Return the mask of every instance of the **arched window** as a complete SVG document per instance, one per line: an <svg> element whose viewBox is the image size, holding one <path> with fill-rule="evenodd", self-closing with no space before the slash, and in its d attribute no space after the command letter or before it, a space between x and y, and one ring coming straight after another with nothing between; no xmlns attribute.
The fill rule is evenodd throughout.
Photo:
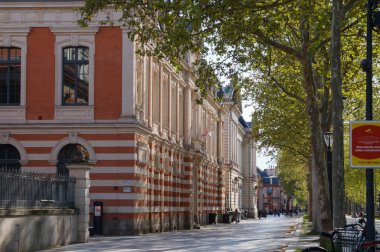
<svg viewBox="0 0 380 252"><path fill-rule="evenodd" d="M13 146L9 144L0 144L0 171L20 171L21 167L20 160L20 155L17 149Z"/></svg>
<svg viewBox="0 0 380 252"><path fill-rule="evenodd" d="M66 166L69 164L76 163L84 163L88 162L89 158L89 154L85 147L79 144L68 144L62 148L58 155L57 174L69 175L69 171Z"/></svg>

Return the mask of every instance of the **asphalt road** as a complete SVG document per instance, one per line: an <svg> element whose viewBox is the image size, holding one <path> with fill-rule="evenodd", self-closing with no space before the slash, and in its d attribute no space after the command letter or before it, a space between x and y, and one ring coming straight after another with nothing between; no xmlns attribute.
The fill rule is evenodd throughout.
<svg viewBox="0 0 380 252"><path fill-rule="evenodd" d="M91 237L90 242L85 244L77 244L44 251L65 251L86 252L105 251L109 252L144 251L160 252L169 251L177 252L190 251L204 252L225 251L276 252L285 251L290 243L294 243L298 238L294 233L295 227L302 219L299 217L291 217L285 216L277 217L269 216L266 219L256 220L251 219L243 220L239 223L226 224L220 223L212 225L203 226L199 229L184 231L177 231L154 234L149 234L134 236L103 237L103 236Z"/></svg>

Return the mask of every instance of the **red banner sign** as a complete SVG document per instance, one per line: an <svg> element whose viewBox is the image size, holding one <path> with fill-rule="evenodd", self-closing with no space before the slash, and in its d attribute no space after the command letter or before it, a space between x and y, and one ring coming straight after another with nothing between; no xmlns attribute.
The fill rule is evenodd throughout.
<svg viewBox="0 0 380 252"><path fill-rule="evenodd" d="M361 121L359 122L351 122L350 143L351 155L350 159L352 167L360 167L371 168L380 167L380 122L374 121Z"/></svg>

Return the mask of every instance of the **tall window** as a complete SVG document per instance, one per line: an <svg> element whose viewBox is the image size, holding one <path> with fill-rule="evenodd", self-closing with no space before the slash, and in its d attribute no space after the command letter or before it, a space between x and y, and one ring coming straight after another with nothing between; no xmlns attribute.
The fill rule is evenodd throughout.
<svg viewBox="0 0 380 252"><path fill-rule="evenodd" d="M21 73L21 49L13 47L0 47L0 105L20 105L20 95Z"/></svg>
<svg viewBox="0 0 380 252"><path fill-rule="evenodd" d="M152 94L153 104L153 122L159 124L160 122L160 78L159 67L157 63L154 63L153 66L153 90Z"/></svg>
<svg viewBox="0 0 380 252"><path fill-rule="evenodd" d="M169 85L169 77L168 73L164 72L163 75L162 82L163 80L162 87L162 124L164 128L168 129L169 127Z"/></svg>
<svg viewBox="0 0 380 252"><path fill-rule="evenodd" d="M137 95L137 105L141 108L143 107L144 85L144 77L143 73L144 67L144 62L143 58L139 57L136 60L136 77Z"/></svg>
<svg viewBox="0 0 380 252"><path fill-rule="evenodd" d="M184 104L183 89L180 88L179 91L179 105L178 110L179 110L178 114L179 118L178 117L179 123L179 132L180 136L183 136L184 134L184 122L183 124L184 116Z"/></svg>
<svg viewBox="0 0 380 252"><path fill-rule="evenodd" d="M68 47L63 49L63 97L62 105L88 105L89 89L89 49L86 47Z"/></svg>
<svg viewBox="0 0 380 252"><path fill-rule="evenodd" d="M171 85L171 90L172 88L171 95L171 112L172 118L171 123L172 127L172 131L177 132L177 86L176 82L173 81Z"/></svg>

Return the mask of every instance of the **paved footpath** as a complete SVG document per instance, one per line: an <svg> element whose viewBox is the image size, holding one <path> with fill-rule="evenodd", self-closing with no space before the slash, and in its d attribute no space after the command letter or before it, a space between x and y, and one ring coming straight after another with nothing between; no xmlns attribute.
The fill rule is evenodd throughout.
<svg viewBox="0 0 380 252"><path fill-rule="evenodd" d="M317 246L319 245L318 238L319 240L319 235L302 235L301 232L301 226L302 220L300 220L298 227L295 232L295 237L299 237L298 238L289 243L287 249L286 247L285 252L292 252L296 251L296 248L302 248L300 249L306 248L312 246ZM357 223L359 219L357 218L353 218L350 216L346 216L347 224ZM380 231L380 220L375 220L375 228L378 232ZM377 239L380 239L380 235L379 233L377 234Z"/></svg>
<svg viewBox="0 0 380 252"><path fill-rule="evenodd" d="M286 252L295 251L299 239L296 228L302 222L302 218L298 217L289 217L285 216L277 217L270 216L260 220L255 220L251 219L243 220L239 223L226 224L220 223L213 225L202 226L201 229L178 231L132 236L107 237L103 236L91 237L90 242L85 244L76 244L49 250L43 250L54 252L61 251L84 252L88 251L95 252L99 251L116 252L128 252L147 251L158 252L171 251L175 252L192 251L202 252L227 251L274 252Z"/></svg>

